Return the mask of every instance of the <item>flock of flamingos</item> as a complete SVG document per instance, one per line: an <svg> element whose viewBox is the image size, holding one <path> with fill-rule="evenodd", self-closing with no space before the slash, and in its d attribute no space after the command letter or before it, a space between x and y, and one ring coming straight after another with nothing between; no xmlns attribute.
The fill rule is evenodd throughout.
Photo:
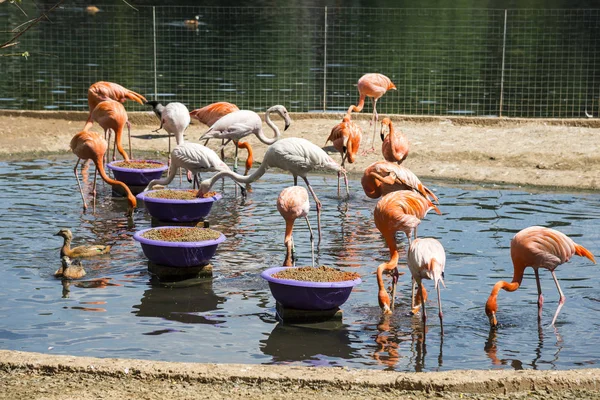
<svg viewBox="0 0 600 400"><path fill-rule="evenodd" d="M143 96L114 83L97 81L88 90L89 117L83 130L72 138L70 147L78 159L74 169L85 208L86 203L77 172L80 160L92 160L101 176L109 184L121 186L127 194L129 217L136 206L136 199L126 185L107 176L104 169L104 158L109 148L111 130L115 132L115 147L126 161L130 158L121 145L121 135L125 125L129 125L123 104L127 99L152 106L161 123L161 127L176 138L177 146L172 149L169 141L170 169L167 177L150 182L146 190L158 185L167 185L173 180L178 168L188 170L188 179L199 183L198 197L207 193L216 181L227 176L239 185L256 181L270 168L279 168L292 174L295 186L283 189L276 205L286 221L285 242L286 249L285 266L295 265L292 234L294 220L304 217L310 230L314 264L314 246L312 229L308 220L309 200L307 189L297 186L298 176L303 179L316 205L318 223L319 243L321 239L320 213L322 206L307 177L311 171L321 169L336 171L338 175L338 196L340 192L340 177L344 178L347 195L349 190L344 164L354 162L361 142L362 130L352 119L352 113L362 111L367 96L372 100L373 108L372 122L373 134L369 151L373 152L378 119L376 103L387 91L396 88L389 78L381 74L369 73L360 78L357 85L360 96L358 104L350 106L342 121L333 127L328 138L343 158L339 165L320 147L303 138L280 138L281 132L269 116L275 112L284 119L286 130L291 120L285 107L278 105L267 109L265 121L274 133L273 139L265 136L261 117L253 111L239 110L234 104L219 102L190 112L183 104L175 102L163 105L155 101L147 101ZM402 165L409 152L409 142L403 134L395 131L389 117L380 121L383 159L367 166L361 181L365 194L371 198L381 198L374 209L374 220L389 249L390 259L377 267L378 301L384 313L392 313L394 305L384 284L383 273L392 276L391 295L393 300L399 275L397 267L400 255L395 232L404 232L408 240L407 262L412 276L412 312L417 313L421 309L422 322L426 323L425 302L428 296L421 280L433 280L438 296L439 317L443 333L443 319L439 283L444 284L445 252L441 242L432 238L417 238L417 227L430 209L440 214L436 195L424 186L416 175ZM510 248L514 271L512 282L500 281L495 284L484 308L492 327L496 327L497 297L501 288L512 293L520 287L526 266L533 267L538 291L538 318L541 318L543 299L539 277L539 268L550 270L560 296L559 304L552 320L553 325L566 299L555 275L555 268L575 255L586 257L595 263L592 253L559 231L539 226L531 226L520 231L512 239ZM233 171L229 168L215 152L204 145L184 141L183 135L192 117L211 127L200 139L222 139L222 148L232 140L236 147ZM252 147L243 138L252 134L269 146L258 169L248 176L252 163ZM239 147L248 150L245 175L236 174ZM213 177L199 182L197 177L202 172L217 172ZM90 130L95 121L104 129L104 137ZM129 149L131 154L131 141L129 137Z"/></svg>

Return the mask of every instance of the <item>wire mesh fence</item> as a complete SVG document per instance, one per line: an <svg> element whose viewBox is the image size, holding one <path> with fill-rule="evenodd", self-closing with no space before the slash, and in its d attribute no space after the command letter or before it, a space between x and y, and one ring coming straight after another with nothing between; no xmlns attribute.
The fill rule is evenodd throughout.
<svg viewBox="0 0 600 400"><path fill-rule="evenodd" d="M20 38L20 43L8 52L28 52L28 57L0 56L0 108L87 110L87 87L98 80L116 82L147 97L164 102L179 101L194 109L216 101L230 101L242 108L261 111L275 104L283 104L291 111L341 111L358 101L356 82L366 72L380 72L391 78L398 90L386 94L378 103L379 113L434 115L454 115L567 118L599 113L600 10L402 9L352 8L311 8L139 7L137 11L123 5L100 7L100 12L90 16L83 8L63 7L53 12L51 22L43 22ZM24 19L13 12L0 13L0 25L14 30ZM144 106L127 104L128 109L141 110Z"/></svg>

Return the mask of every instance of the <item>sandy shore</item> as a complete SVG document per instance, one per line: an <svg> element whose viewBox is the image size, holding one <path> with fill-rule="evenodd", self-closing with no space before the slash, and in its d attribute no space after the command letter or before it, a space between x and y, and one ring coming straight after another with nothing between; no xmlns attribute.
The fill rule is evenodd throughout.
<svg viewBox="0 0 600 400"><path fill-rule="evenodd" d="M406 398L413 399L441 397L453 399L466 398L488 399L521 398L531 399L600 398L600 369L585 369L566 371L459 371L420 374L323 368L318 369L280 366L194 364L58 356L0 350L0 399L168 399L219 399L223 398L264 399L324 399ZM423 180L458 181L590 190L600 189L600 120L519 120L396 116L392 118L396 127L407 135L411 143L411 152L405 164ZM42 157L52 153L69 153L69 139L83 127L87 113L29 112L0 110L0 160ZM159 121L150 113L130 113L134 151L152 151L167 159L167 137L164 132L152 133ZM283 135L303 137L323 147L332 127L341 119L341 115L292 115L294 123ZM380 152L358 157L357 163L348 165L350 174L361 175L366 166L381 159ZM366 113L356 116L365 133L362 148L368 148L372 135ZM207 127L195 122L186 133L186 139L195 142ZM261 160L266 148L253 137L250 141L255 149L255 160ZM337 161L341 159L329 143L326 148ZM379 150L381 142L377 134L375 143ZM216 150L217 142L210 145Z"/></svg>

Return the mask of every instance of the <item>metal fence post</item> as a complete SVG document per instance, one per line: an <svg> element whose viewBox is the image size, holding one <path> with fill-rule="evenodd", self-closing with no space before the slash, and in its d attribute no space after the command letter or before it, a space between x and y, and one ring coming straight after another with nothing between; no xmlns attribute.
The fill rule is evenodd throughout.
<svg viewBox="0 0 600 400"><path fill-rule="evenodd" d="M157 81L157 56L156 35L156 21L155 8L154 6L152 7L153 13L153 47L154 55L153 53L154 59L154 98L157 102L158 98Z"/></svg>
<svg viewBox="0 0 600 400"><path fill-rule="evenodd" d="M499 117L502 117L503 108L504 86L505 62L506 43L507 25L507 9L505 9L504 18L503 42L502 47L502 53L501 76L500 89L499 112Z"/></svg>
<svg viewBox="0 0 600 400"><path fill-rule="evenodd" d="M328 10L327 6L325 6L324 13L324 57L323 68L324 72L323 95L323 112L326 112L326 108L327 82L327 42L328 18L327 14Z"/></svg>

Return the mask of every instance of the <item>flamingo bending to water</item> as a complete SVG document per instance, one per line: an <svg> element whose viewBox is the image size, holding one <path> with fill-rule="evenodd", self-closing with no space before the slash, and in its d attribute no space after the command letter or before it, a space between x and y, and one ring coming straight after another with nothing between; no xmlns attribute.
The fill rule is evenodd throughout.
<svg viewBox="0 0 600 400"><path fill-rule="evenodd" d="M113 100L107 100L99 103L94 109L91 114L92 120L97 122L104 130L105 138L110 146L111 138L111 131L114 131L115 136L112 160L115 161L115 149L117 149L124 159L125 161L129 161L129 156L123 149L121 142L122 133L125 125L128 127L129 147L130 154L132 152L130 126L125 108L121 103ZM85 124L84 130L89 130L92 126L94 122L90 121Z"/></svg>
<svg viewBox="0 0 600 400"><path fill-rule="evenodd" d="M308 140L301 138L285 138L277 141L269 147L265 153L263 161L258 169L250 175L244 176L228 171L218 173L211 178L206 180L201 183L197 196L199 197L208 192L217 180L223 177L228 177L239 183L251 183L262 177L269 168L278 168L290 172L293 176L295 186L299 175L303 179L316 204L318 224L319 242L321 241L321 229L320 216L322 205L307 179L307 175L315 169L327 169L347 175L345 169L338 164L322 149Z"/></svg>
<svg viewBox="0 0 600 400"><path fill-rule="evenodd" d="M92 121L92 112L100 102L111 99L123 103L127 100L131 100L143 104L147 103L145 97L118 84L110 82L100 81L91 85L88 90L88 103L90 114L87 119L86 123Z"/></svg>
<svg viewBox="0 0 600 400"><path fill-rule="evenodd" d="M96 171L99 172L102 179L109 184L121 186L126 194L129 205L127 215L131 217L134 209L137 205L136 199L131 192L127 185L122 182L109 178L105 172L103 162L104 155L107 150L108 145L106 140L97 133L90 131L81 131L74 136L69 144L72 151L78 158L74 168L74 173L76 177L85 209L87 209L87 206L79 178L77 172L78 163L82 160L92 160L96 167ZM96 173L94 179L93 189L94 201L96 193Z"/></svg>
<svg viewBox="0 0 600 400"><path fill-rule="evenodd" d="M334 147L342 156L341 166L345 167L346 158L349 163L354 163L356 155L358 152L362 136L362 131L360 127L350 119L353 106L351 106L348 110L342 121L333 127L330 134L325 143L330 141L333 143ZM338 197L340 194L340 187L339 182L340 174L338 174ZM348 183L345 179L346 191L347 195L349 195Z"/></svg>
<svg viewBox="0 0 600 400"><path fill-rule="evenodd" d="M214 124L221 118L226 115L239 110L237 106L231 103L225 102L216 102L190 112L190 116L195 119L210 127ZM248 153L246 162L244 175L247 175L253 164L253 155L252 148L248 142L244 142L234 141L236 147L246 149ZM224 159L224 151L222 147L221 152L221 159ZM225 146L225 139L222 139L222 146ZM233 172L236 172L235 167Z"/></svg>
<svg viewBox="0 0 600 400"><path fill-rule="evenodd" d="M281 137L281 133L279 129L271 119L269 115L273 112L278 114L284 119L285 123L284 132L290 126L291 122L287 109L281 105L275 105L267 110L265 114L265 122L273 131L275 135L273 138L266 137L262 128L262 120L258 114L253 111L247 110L240 110L232 112L224 116L215 122L205 134L200 137L200 140L215 138L225 139L224 147L231 141L237 142L241 139L252 134L256 135L261 142L270 145L274 143ZM234 162L234 170L237 170L238 147L236 147Z"/></svg>
<svg viewBox="0 0 600 400"><path fill-rule="evenodd" d="M434 281L434 286L437 291L439 314L442 335L443 333L443 316L439 283L445 286L443 279L446 261L446 257L444 249L440 242L432 238L415 238L409 247L408 256L407 255L409 269L413 278L416 282L418 286L417 296L421 299L423 328L424 332L427 318L425 307L424 288L422 282L423 279L429 279Z"/></svg>
<svg viewBox="0 0 600 400"><path fill-rule="evenodd" d="M395 294L395 288L399 275L397 269L399 254L396 242L396 232L401 231L405 233L410 244L417 233L417 227L431 208L437 213L441 214L440 210L429 200L416 192L405 190L390 192L379 200L374 211L374 219L376 227L382 234L390 252L390 260L379 265L377 269L377 279L379 290L378 298L380 306L386 314L391 313L393 306L393 300L390 304L390 297L384 287L383 276L384 271L392 274L392 301ZM422 295L426 295L424 289Z"/></svg>
<svg viewBox="0 0 600 400"><path fill-rule="evenodd" d="M531 266L534 270L538 293L538 319L541 319L543 299L539 277L539 268L544 268L550 270L560 296L559 303L551 324L553 326L566 299L560 287L554 271L559 265L568 262L573 255L585 257L596 263L595 259L592 253L582 246L577 244L565 234L553 229L537 226L531 226L520 231L512 238L510 246L511 257L514 269L512 282L498 281L495 285L486 303L485 310L492 327L497 327L496 313L498 308L497 303L497 296L501 289L512 292L520 287L526 267Z"/></svg>
<svg viewBox="0 0 600 400"><path fill-rule="evenodd" d="M353 107L353 111L358 112L362 111L366 97L372 98L373 106L373 115L372 120L373 128L372 147L368 151L374 151L374 141L376 128L376 124L378 120L378 115L376 109L377 101L389 90L396 90L396 87L388 77L382 74L376 73L369 73L362 76L358 81L359 101L357 105Z"/></svg>
<svg viewBox="0 0 600 400"><path fill-rule="evenodd" d="M292 232L295 220L301 217L305 219L310 232L311 249L312 259L312 267L315 267L314 250L314 239L313 232L308 219L308 214L310 207L308 199L308 193L305 188L298 186L292 186L282 190L277 200L277 209L286 222L286 226L284 242L286 249L286 257L283 266L295 266L296 257L295 256L295 249Z"/></svg>
<svg viewBox="0 0 600 400"><path fill-rule="evenodd" d="M378 198L394 191L403 190L412 190L439 204L438 198L431 190L424 186L417 176L407 168L401 165L387 161L379 161L369 165L365 170L361 182L365 194L370 198Z"/></svg>
<svg viewBox="0 0 600 400"><path fill-rule="evenodd" d="M382 120L381 125L382 123L380 134L382 141L382 152L385 160L388 161L400 164L406 159L409 153L409 142L405 135L400 132L395 132L392 122L390 118L387 117ZM386 137L383 132L386 125L390 131Z"/></svg>

